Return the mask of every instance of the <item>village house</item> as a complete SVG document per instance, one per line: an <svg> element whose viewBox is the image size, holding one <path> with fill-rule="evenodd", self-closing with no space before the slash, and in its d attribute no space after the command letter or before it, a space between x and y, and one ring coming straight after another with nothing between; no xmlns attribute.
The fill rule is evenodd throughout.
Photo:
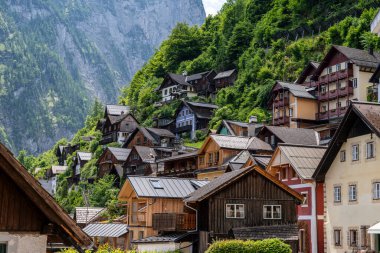
<svg viewBox="0 0 380 253"><path fill-rule="evenodd" d="M190 75L187 75L185 81L192 85L195 89L197 91L197 95L200 96L208 97L209 95L214 93L215 89L214 81L214 77L218 74L213 70L209 70L211 71L207 71Z"/></svg>
<svg viewBox="0 0 380 253"><path fill-rule="evenodd" d="M121 180L122 180L125 173L124 171L123 164L127 159L131 151L131 149L111 147L107 147L103 152L96 163L96 164L98 168L97 174L97 178L101 178L108 174L114 175L116 180L115 181L115 186L119 186Z"/></svg>
<svg viewBox="0 0 380 253"><path fill-rule="evenodd" d="M115 249L126 250L128 247L128 225L121 223L90 223L82 230L92 238L96 246L107 244Z"/></svg>
<svg viewBox="0 0 380 253"><path fill-rule="evenodd" d="M255 166L226 173L190 194L185 200L186 205L196 209L197 219L197 228L196 229L199 234L199 243L198 252L205 252L209 244L214 240L230 238L243 239L253 239L280 238L292 246L293 252L297 252L298 244L297 214L296 205L302 203L303 198L299 193L287 186L265 171Z"/></svg>
<svg viewBox="0 0 380 253"><path fill-rule="evenodd" d="M327 147L280 143L274 153L266 169L272 176L277 177L280 181L296 191L303 196L303 200L302 204L298 206L297 214L300 231L299 236L299 252L306 252L315 253L320 252L317 248L323 249L323 223L322 214L317 215L317 208L323 209L323 202L316 202L316 183L312 177Z"/></svg>
<svg viewBox="0 0 380 253"><path fill-rule="evenodd" d="M372 83L372 87L368 87L368 90L373 92L369 92L368 97L367 95L368 101L380 103L380 63L377 68L371 77L369 81Z"/></svg>
<svg viewBox="0 0 380 253"><path fill-rule="evenodd" d="M75 207L74 216L73 218L78 226L82 228L83 228L91 222L100 216L106 209L102 207Z"/></svg>
<svg viewBox="0 0 380 253"><path fill-rule="evenodd" d="M67 157L76 151L79 150L80 146L79 144L75 145L67 144L69 145L59 145L56 151L56 156L58 159L58 161L59 165L64 166L68 165L67 164Z"/></svg>
<svg viewBox="0 0 380 253"><path fill-rule="evenodd" d="M75 223L53 198L47 191L45 191L33 176L18 162L10 151L0 143L0 251L3 253L45 253L54 248L58 244L65 247L74 247L80 252L84 252L84 249L92 247L92 241Z"/></svg>
<svg viewBox="0 0 380 253"><path fill-rule="evenodd" d="M123 148L128 148L130 149L135 146L157 147L168 148L173 148L175 144L175 135L167 129L154 128L144 127L137 127L128 137L123 146Z"/></svg>
<svg viewBox="0 0 380 253"><path fill-rule="evenodd" d="M129 106L118 106L112 105L114 106L107 105L107 107L104 118L98 122L97 129L102 132L102 138L99 144L106 144L114 142L121 144L123 144L131 132L133 132L139 125L139 123L133 115L129 111Z"/></svg>
<svg viewBox="0 0 380 253"><path fill-rule="evenodd" d="M226 135L239 136L247 136L251 137L256 136L263 126L263 124L257 122L257 117L255 116L251 116L249 120L249 123L230 120L223 120L217 129L216 134Z"/></svg>
<svg viewBox="0 0 380 253"><path fill-rule="evenodd" d="M319 62L311 61L304 67L304 69L303 70L295 82L297 84L301 84L307 87L311 87L312 78L314 77L317 70L320 64Z"/></svg>
<svg viewBox="0 0 380 253"><path fill-rule="evenodd" d="M374 19L372 20L370 28L371 32L376 34L379 35L380 35L380 10L376 15Z"/></svg>
<svg viewBox="0 0 380 253"><path fill-rule="evenodd" d="M249 150L243 150L230 160L228 161L226 171L227 172L238 170L242 168L245 168L251 166L256 165L262 169L265 170L270 161L272 156L270 155L259 155Z"/></svg>
<svg viewBox="0 0 380 253"><path fill-rule="evenodd" d="M42 187L48 192L52 195L54 196L56 192L57 185L58 175L65 173L68 167L67 166L53 165L51 169L47 170L43 178L42 178L38 180Z"/></svg>
<svg viewBox="0 0 380 253"><path fill-rule="evenodd" d="M168 102L174 99L176 99L188 97L193 97L197 96L197 92L195 87L193 85L186 81L186 74L180 75L172 73L168 73L165 77L162 83L156 89L161 95L161 102Z"/></svg>
<svg viewBox="0 0 380 253"><path fill-rule="evenodd" d="M126 160L123 165L125 171L125 175L150 175L157 172L157 167L156 162L157 154L154 148L149 147L145 146L133 146Z"/></svg>
<svg viewBox="0 0 380 253"><path fill-rule="evenodd" d="M318 132L311 129L299 128L294 128L274 126L264 126L257 135L258 138L262 140L271 145L274 150L277 147L279 143L285 143L305 145L320 145L319 136Z"/></svg>
<svg viewBox="0 0 380 253"><path fill-rule="evenodd" d="M268 103L268 108L272 109L272 126L282 126L294 128L302 128L315 125L317 123L315 117L318 110L316 101L316 97L309 92L307 87L301 85L279 81L276 81L270 93L271 96Z"/></svg>
<svg viewBox="0 0 380 253"><path fill-rule="evenodd" d="M72 185L73 184L78 184L81 179L81 170L87 162L91 160L92 156L92 153L89 152L77 151L77 153L75 157L73 159L72 171L72 175L70 179Z"/></svg>
<svg viewBox="0 0 380 253"><path fill-rule="evenodd" d="M199 188L207 184L209 182L192 179L169 178L161 177L128 176L118 196L119 201L126 202L126 213L127 217L126 222L128 226L128 246L135 242L139 251L141 249L146 249L147 244L137 240L145 239L155 245L155 251L170 250L174 250L182 247L189 246L191 251L184 252L191 252L192 241L186 241L186 237L182 237L185 241L180 240L176 242L173 241L170 243L161 237L167 234L180 233L184 235L196 228L195 211L191 208L186 207L183 198ZM176 248L167 249L168 244Z"/></svg>
<svg viewBox="0 0 380 253"><path fill-rule="evenodd" d="M237 73L236 69L231 69L233 70L222 71L224 72L219 72L214 78L215 86L215 90L216 92L223 88L228 87L234 85L234 83L237 78Z"/></svg>
<svg viewBox="0 0 380 253"><path fill-rule="evenodd" d="M380 231L375 227L380 220L380 184L378 160L380 156L380 120L380 103L357 102L353 101L349 107L313 176L319 185L323 185L323 190L316 192L322 195L325 191L325 197L319 199L324 202L324 229L325 235L324 252L340 253L361 250L367 250L376 252L380 251Z"/></svg>
<svg viewBox="0 0 380 253"><path fill-rule="evenodd" d="M157 160L158 167L157 176L167 176L165 177L171 176L183 178L195 178L195 172L197 169L197 165L198 151L191 152L177 155L173 155L173 156Z"/></svg>
<svg viewBox="0 0 380 253"><path fill-rule="evenodd" d="M202 179L211 180L216 178L225 172L229 161L238 154L241 150L248 150L254 154L259 154L270 155L273 151L270 145L255 137L227 136L229 135L214 135L212 134L207 137L202 146L198 152L198 162L196 174L198 179Z"/></svg>
<svg viewBox="0 0 380 253"><path fill-rule="evenodd" d="M218 108L216 105L204 103L186 101L182 101L181 105L178 108L175 114L175 126L176 124L175 132L178 137L184 134L188 134L191 139L196 139L196 131L199 130L208 131L208 124L212 117L214 111Z"/></svg>

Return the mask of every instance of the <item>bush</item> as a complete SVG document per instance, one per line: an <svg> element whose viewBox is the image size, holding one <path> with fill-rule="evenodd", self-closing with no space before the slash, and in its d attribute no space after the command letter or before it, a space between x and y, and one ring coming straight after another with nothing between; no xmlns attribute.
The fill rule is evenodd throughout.
<svg viewBox="0 0 380 253"><path fill-rule="evenodd" d="M291 253L291 248L289 245L278 239L267 239L260 241L252 241L232 240L218 241L214 242L206 252L207 253L238 253L242 252L247 253Z"/></svg>

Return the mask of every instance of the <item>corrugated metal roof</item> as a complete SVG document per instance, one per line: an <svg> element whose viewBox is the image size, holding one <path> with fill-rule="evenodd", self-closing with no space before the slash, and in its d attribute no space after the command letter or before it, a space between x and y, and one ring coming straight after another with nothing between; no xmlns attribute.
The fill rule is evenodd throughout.
<svg viewBox="0 0 380 253"><path fill-rule="evenodd" d="M68 168L67 166L63 166L53 165L52 168L52 173L55 174L53 175L60 174L64 173L67 169Z"/></svg>
<svg viewBox="0 0 380 253"><path fill-rule="evenodd" d="M127 233L128 233L128 227L126 224L118 223L92 223L85 227L83 230L87 234L92 237L106 237L117 238Z"/></svg>
<svg viewBox="0 0 380 253"><path fill-rule="evenodd" d="M145 129L152 133L162 137L167 137L174 138L175 136L172 132L166 129L156 128L147 128Z"/></svg>
<svg viewBox="0 0 380 253"><path fill-rule="evenodd" d="M99 207L76 207L75 210L75 214L74 216L77 224L84 224L88 223L100 214L105 208Z"/></svg>
<svg viewBox="0 0 380 253"><path fill-rule="evenodd" d="M295 144L310 145L318 145L319 139L318 133L315 131L311 129L297 128L281 127L277 126L264 126L263 130L264 129L267 129L279 138L282 142L287 143Z"/></svg>
<svg viewBox="0 0 380 253"><path fill-rule="evenodd" d="M313 95L308 92L306 87L298 84L290 83L279 81L276 82L281 85L284 88L288 89L295 97L299 97L312 99L316 99Z"/></svg>
<svg viewBox="0 0 380 253"><path fill-rule="evenodd" d="M127 181L128 179L136 193L138 197L163 198L183 198L202 186L206 185L209 181L205 181L192 179L158 177L140 176L128 176ZM160 187L155 187L156 184Z"/></svg>
<svg viewBox="0 0 380 253"><path fill-rule="evenodd" d="M113 155L115 156L118 161L126 161L131 151L131 149L121 148L112 147L108 147L108 148Z"/></svg>
<svg viewBox="0 0 380 253"><path fill-rule="evenodd" d="M185 237L189 235L189 233L169 233L171 234L167 234L158 236L152 236L136 240L133 241L133 243L154 243L171 242L175 242L180 240Z"/></svg>
<svg viewBox="0 0 380 253"><path fill-rule="evenodd" d="M129 106L119 105L106 105L107 114L109 115L120 116L118 115L129 113L130 109L130 107Z"/></svg>
<svg viewBox="0 0 380 253"><path fill-rule="evenodd" d="M327 148L319 146L304 146L298 145L280 144L279 149L281 150L281 154L285 156L290 162L293 168L301 178L306 179L311 179Z"/></svg>
<svg viewBox="0 0 380 253"><path fill-rule="evenodd" d="M210 135L211 138L222 148L234 149L243 150L247 149L250 150L266 150L271 151L272 149L270 145L261 140L256 137L230 136L232 135Z"/></svg>
<svg viewBox="0 0 380 253"><path fill-rule="evenodd" d="M229 70L218 73L214 78L214 80L223 78L228 77L232 75L234 73L235 69L231 69L233 70Z"/></svg>
<svg viewBox="0 0 380 253"><path fill-rule="evenodd" d="M86 152L78 151L77 154L80 160L84 161L88 161L91 160L92 156L92 153L88 152Z"/></svg>

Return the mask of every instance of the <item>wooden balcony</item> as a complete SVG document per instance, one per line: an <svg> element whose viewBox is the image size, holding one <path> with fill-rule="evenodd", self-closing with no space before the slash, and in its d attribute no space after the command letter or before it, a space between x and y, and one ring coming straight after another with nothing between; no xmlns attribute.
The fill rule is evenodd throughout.
<svg viewBox="0 0 380 253"><path fill-rule="evenodd" d="M346 79L350 77L353 77L353 71L352 66L350 67L347 68L349 69L345 69L338 71L322 76L319 77L319 79L318 83L321 84L326 84L330 83L335 82L338 80Z"/></svg>
<svg viewBox="0 0 380 253"><path fill-rule="evenodd" d="M274 100L274 107L279 107L288 106L289 104L289 99L288 97L284 97L283 99Z"/></svg>
<svg viewBox="0 0 380 253"><path fill-rule="evenodd" d="M176 127L175 129L175 133L191 132L192 130L192 125L184 125L186 126Z"/></svg>
<svg viewBox="0 0 380 253"><path fill-rule="evenodd" d="M287 116L279 116L281 117L275 118L273 120L273 125L276 126L289 124L290 120L291 119Z"/></svg>
<svg viewBox="0 0 380 253"><path fill-rule="evenodd" d="M195 214L181 213L156 213L154 214L153 215L153 228L154 230L163 231L182 231L195 230L196 228L196 218Z"/></svg>
<svg viewBox="0 0 380 253"><path fill-rule="evenodd" d="M332 118L341 117L346 113L347 109L347 108L345 105L344 107L340 107L335 109L328 110L330 111L316 113L316 119L320 120L324 120Z"/></svg>
<svg viewBox="0 0 380 253"><path fill-rule="evenodd" d="M137 213L133 213L130 218L130 221L131 225L136 225L145 226L146 224L146 213L144 212L139 212Z"/></svg>
<svg viewBox="0 0 380 253"><path fill-rule="evenodd" d="M353 90L352 83L350 80L349 84L344 87L342 87L338 89L332 89L323 93L321 92L318 97L318 100L321 101L326 101L335 99L339 97L345 97L351 95L353 95Z"/></svg>

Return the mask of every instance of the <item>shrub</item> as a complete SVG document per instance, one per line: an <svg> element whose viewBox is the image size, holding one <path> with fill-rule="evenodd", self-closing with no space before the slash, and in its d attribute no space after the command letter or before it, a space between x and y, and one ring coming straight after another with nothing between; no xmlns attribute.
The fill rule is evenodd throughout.
<svg viewBox="0 0 380 253"><path fill-rule="evenodd" d="M218 241L214 242L206 252L207 253L238 253L242 252L247 253L291 253L291 248L289 245L278 239L267 239L260 241L252 241L232 240Z"/></svg>

